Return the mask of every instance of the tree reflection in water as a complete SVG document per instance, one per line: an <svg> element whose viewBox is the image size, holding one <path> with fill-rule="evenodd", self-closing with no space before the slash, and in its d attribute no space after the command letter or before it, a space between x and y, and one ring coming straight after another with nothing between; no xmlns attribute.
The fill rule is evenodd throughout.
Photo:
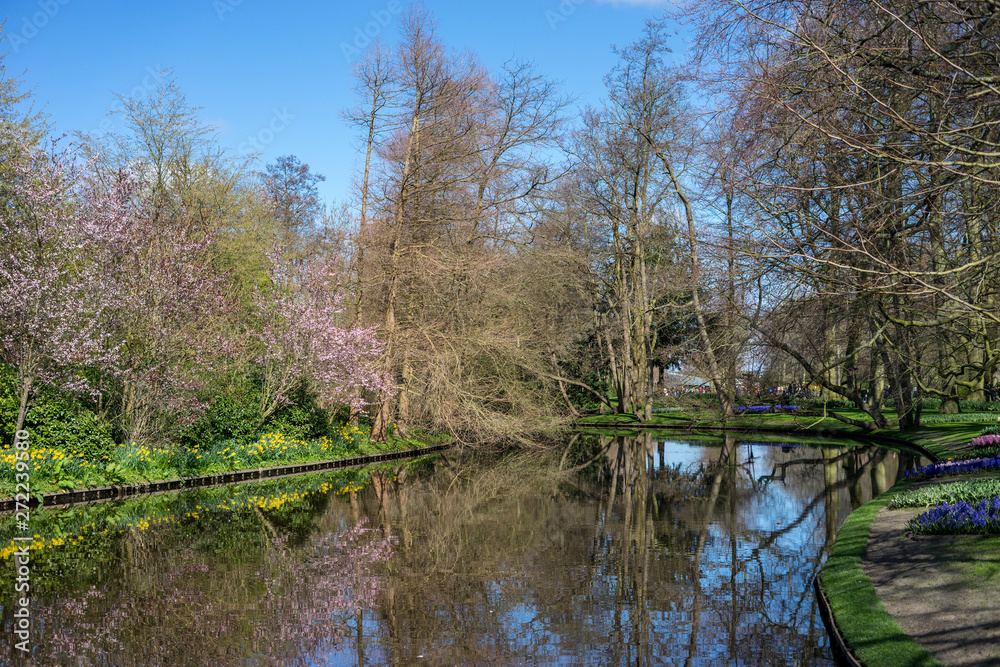
<svg viewBox="0 0 1000 667"><path fill-rule="evenodd" d="M689 443L666 440L647 433L639 437L578 437L562 450L487 459L452 455L429 462L371 471L369 484L339 484L328 494L281 493L276 509L233 510L231 501L216 497L211 512L197 494L146 500L174 521L32 555L32 608L38 664L521 664L832 665L826 634L817 614L811 584L839 527L850 511L890 485L917 462L910 456L872 447L811 448L726 438ZM139 512L144 505L107 505L108 517ZM10 628L12 606L3 605L3 625Z"/></svg>
<svg viewBox="0 0 1000 667"><path fill-rule="evenodd" d="M448 462L431 475L380 485L363 498L363 511L402 538L383 583L383 595L365 623L363 660L404 665L424 658L432 663L490 663L833 665L811 586L838 528L850 510L892 484L901 471L899 454L875 447L817 448L747 444L732 436L700 446L662 441L647 433L639 437L598 437L579 443L581 461L600 456L581 472L541 456L489 465Z"/></svg>

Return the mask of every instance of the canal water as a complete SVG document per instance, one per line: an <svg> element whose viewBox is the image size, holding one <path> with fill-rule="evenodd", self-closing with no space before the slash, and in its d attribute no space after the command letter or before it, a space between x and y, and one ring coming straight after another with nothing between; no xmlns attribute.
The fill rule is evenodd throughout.
<svg viewBox="0 0 1000 667"><path fill-rule="evenodd" d="M352 665L356 664L779 665L833 665L831 651L811 587L840 525L852 510L888 488L917 461L908 453L861 445L758 440L741 437L683 440L671 435L647 433L638 437L581 435L557 450L495 459L451 453L415 461L83 507L36 511L29 569L30 661L14 648L14 519L0 515L4 649L0 665Z"/></svg>

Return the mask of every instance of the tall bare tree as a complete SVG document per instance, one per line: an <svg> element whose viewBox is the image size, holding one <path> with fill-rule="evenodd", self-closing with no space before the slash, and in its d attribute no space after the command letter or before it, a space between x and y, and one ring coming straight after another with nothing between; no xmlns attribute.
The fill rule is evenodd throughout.
<svg viewBox="0 0 1000 667"><path fill-rule="evenodd" d="M774 346L798 361L811 379L831 394L847 398L872 417L867 427L885 426L881 411L883 396L894 398L900 428L917 419L920 395L939 395L954 409L959 398L974 397L995 372L997 356L991 342L998 321L995 305L998 286L996 232L998 167L996 151L1000 118L995 76L998 54L997 8L991 3L908 2L869 3L809 0L795 3L721 2L701 6L704 29L698 52L724 63L705 70L732 90L733 122L746 134L731 156L743 216L758 241L756 256L767 266L774 316L762 331Z"/></svg>
<svg viewBox="0 0 1000 667"><path fill-rule="evenodd" d="M361 312L378 313L381 332L388 342L385 364L400 385L398 393L381 399L372 430L375 438L385 437L391 423L402 433L412 425L436 427L459 433L481 428L484 434L513 431L524 410L537 411L525 370L525 350L517 345L528 329L516 285L505 291L504 280L510 280L515 247L526 223L528 202L551 180L542 158L554 141L562 102L551 85L525 65L511 62L498 74L487 72L469 53L452 54L437 39L430 15L415 9L401 19L401 38L390 60L377 66L388 75L382 80L372 65L360 72L367 110L361 126L370 140L369 178L362 186L366 232L358 237L364 264L360 282L364 295Z"/></svg>
<svg viewBox="0 0 1000 667"><path fill-rule="evenodd" d="M720 365L702 297L703 280L696 209L688 193L684 170L693 164L694 141L679 77L662 60L668 50L662 26L650 21L641 40L619 51L619 65L605 78L609 98L601 111L587 113L577 149L587 209L607 226L609 259L605 276L607 287L597 313L599 331L610 366L619 409L651 417L654 368L658 362L660 336L667 322L692 315L699 342L697 352L722 403L724 415L731 415L733 392ZM674 222L674 206L679 204L686 223L683 228ZM678 305L684 303L683 316Z"/></svg>
<svg viewBox="0 0 1000 667"><path fill-rule="evenodd" d="M300 250L300 246L315 232L314 228L322 217L324 207L319 195L317 184L325 180L325 176L311 172L309 166L294 155L283 155L265 166L265 171L260 174L266 195L272 205L283 247L289 252Z"/></svg>

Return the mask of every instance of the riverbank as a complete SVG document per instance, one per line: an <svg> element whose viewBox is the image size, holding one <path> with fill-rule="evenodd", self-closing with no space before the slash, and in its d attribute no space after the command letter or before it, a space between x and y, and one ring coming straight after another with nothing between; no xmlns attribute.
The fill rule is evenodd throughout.
<svg viewBox="0 0 1000 667"><path fill-rule="evenodd" d="M837 657L842 664L876 667L930 667L938 665L980 667L1000 664L1000 610L988 602L1000 595L1000 536L916 536L906 533L908 521L925 509L887 509L892 499L915 485L903 479L884 494L853 512L838 532L833 549L817 580L818 598L831 618L827 621L834 644L841 642L846 653ZM979 435L986 423L954 421L934 423L904 433L887 429L870 432L827 418L781 411L772 413L739 415L722 429L742 432L812 434L828 437L854 437L899 446L907 444L933 461L967 456L968 442ZM581 422L580 427L608 432L638 428L646 428L695 433L720 430L723 425L707 416L668 413L643 423L631 415L600 415ZM953 476L920 482L915 486L930 486L957 481Z"/></svg>
<svg viewBox="0 0 1000 667"><path fill-rule="evenodd" d="M168 492L259 481L268 479L343 468L366 466L389 461L418 457L452 448L452 443L429 445L412 449L400 449L359 456L253 469L246 469L195 476L129 484L81 489L44 494L39 497L33 497L26 503L20 502L15 498L0 498L0 512L12 512L20 505L51 507L120 499Z"/></svg>
<svg viewBox="0 0 1000 667"><path fill-rule="evenodd" d="M1000 664L1000 611L990 602L1000 596L1000 537L980 535L915 535L908 531L908 522L926 509L888 509L891 501L911 489L924 488L959 481L954 477L941 477L920 482L902 480L884 494L852 513L840 530L830 556L817 580L836 626L830 635L839 634L850 654L842 657L845 664L861 664L870 667L930 667L939 665L977 667ZM980 432L982 424L949 423L895 435L901 441L917 444L940 460L963 457L969 441ZM997 477L995 472L975 477Z"/></svg>
<svg viewBox="0 0 1000 667"><path fill-rule="evenodd" d="M340 467L343 461L353 459L379 461L386 456L395 457L401 452L418 451L451 443L447 437L393 438L377 443L371 442L364 430L345 424L332 430L331 435L309 441L286 437L279 433L266 434L258 440L240 443L228 440L205 447L149 447L132 444L115 445L104 454L34 445L30 438L0 452L0 487L0 502L4 507L13 502L16 495L24 501L48 505L68 497L73 502L120 497L124 489L147 489L172 490L210 484L247 481L255 476L259 478Z"/></svg>

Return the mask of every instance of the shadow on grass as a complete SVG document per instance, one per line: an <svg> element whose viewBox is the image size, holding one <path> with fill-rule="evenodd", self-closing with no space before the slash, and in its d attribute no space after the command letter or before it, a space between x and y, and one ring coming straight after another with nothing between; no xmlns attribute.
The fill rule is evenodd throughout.
<svg viewBox="0 0 1000 667"><path fill-rule="evenodd" d="M871 525L878 511L897 493L904 491L911 485L909 481L899 483L888 492L854 511L841 527L830 556L820 573L820 582L827 597L837 626L854 655L868 667L925 667L940 666L939 662L900 628L878 599L874 586L862 569L862 559L867 548Z"/></svg>

